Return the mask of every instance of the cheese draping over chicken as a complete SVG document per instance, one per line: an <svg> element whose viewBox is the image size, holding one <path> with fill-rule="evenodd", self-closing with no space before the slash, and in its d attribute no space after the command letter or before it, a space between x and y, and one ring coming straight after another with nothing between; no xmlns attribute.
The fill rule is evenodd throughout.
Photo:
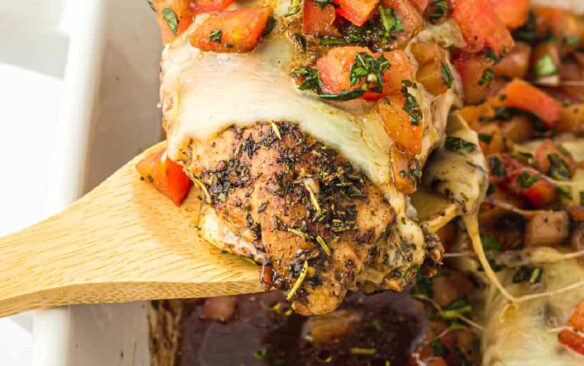
<svg viewBox="0 0 584 366"><path fill-rule="evenodd" d="M340 305L347 292L353 290L403 289L423 265L440 261L442 249L438 239L425 225L419 223L406 195L399 192L393 184L389 152L393 142L384 130L383 121L367 101L328 103L311 94L299 91L289 78L289 65L294 61L296 50L285 33L284 18L278 18L275 28L254 51L244 54L224 54L200 51L189 43L189 36L198 26L198 21L173 42L166 46L162 56L161 101L168 141L168 157L184 165L185 170L198 185L207 203L199 222L204 237L214 245L262 264L261 279L263 284L287 291L296 311L306 315L330 312ZM434 97L421 86L410 91L418 101L425 121L422 151L416 158L423 164L431 152L443 142L449 110L458 98L454 89ZM449 45L459 40L456 28L448 22L419 34L416 39Z"/></svg>

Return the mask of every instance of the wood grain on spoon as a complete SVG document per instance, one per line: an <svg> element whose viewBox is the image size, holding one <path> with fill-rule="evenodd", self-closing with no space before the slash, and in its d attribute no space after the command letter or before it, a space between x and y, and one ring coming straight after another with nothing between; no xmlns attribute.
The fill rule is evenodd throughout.
<svg viewBox="0 0 584 366"><path fill-rule="evenodd" d="M28 310L80 303L121 302L151 299L201 297L257 292L261 290L257 266L234 256L225 254L204 242L197 233L196 220L200 202L197 198L198 191L193 190L187 202L179 208L149 184L141 180L134 167L140 156L125 165L95 189L61 213L29 228L0 239L0 261L2 268L0 275L0 317Z"/></svg>
<svg viewBox="0 0 584 366"><path fill-rule="evenodd" d="M73 304L124 302L155 299L206 297L257 292L261 291L258 266L236 256L225 254L208 244L199 236L196 223L201 203L198 190L193 189L189 197L181 207L177 207L149 184L141 180L134 166L142 158L144 153L129 162L96 188L64 211L38 224L0 239L0 261L2 268L0 275L0 317L30 310ZM441 223L431 225L437 230Z"/></svg>

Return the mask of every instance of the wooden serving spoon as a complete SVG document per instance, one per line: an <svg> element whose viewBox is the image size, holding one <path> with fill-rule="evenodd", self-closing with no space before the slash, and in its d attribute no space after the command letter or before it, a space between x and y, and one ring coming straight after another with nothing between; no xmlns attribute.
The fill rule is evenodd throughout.
<svg viewBox="0 0 584 366"><path fill-rule="evenodd" d="M73 304L130 302L140 300L203 297L261 292L258 266L236 256L223 253L205 242L198 234L196 223L201 203L196 187L182 206L177 207L148 183L141 180L134 166L150 150L161 147L160 143L133 159L88 194L60 213L33 226L0 239L0 317L30 310ZM452 209L446 209L438 221L429 223L436 230L451 219L443 215L448 210L448 217L453 215Z"/></svg>

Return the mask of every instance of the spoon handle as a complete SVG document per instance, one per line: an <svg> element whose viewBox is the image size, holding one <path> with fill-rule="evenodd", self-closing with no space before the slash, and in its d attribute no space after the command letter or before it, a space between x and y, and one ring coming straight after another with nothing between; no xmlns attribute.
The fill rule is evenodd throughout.
<svg viewBox="0 0 584 366"><path fill-rule="evenodd" d="M70 304L131 301L168 298L205 297L261 291L256 267L234 256L222 254L203 241L197 234L195 220L200 203L194 191L181 209L175 206L148 184L140 180L134 169L135 162L138 157L123 167L94 190L62 212L38 224L0 239L0 261L2 268L0 275L0 317L30 310Z"/></svg>

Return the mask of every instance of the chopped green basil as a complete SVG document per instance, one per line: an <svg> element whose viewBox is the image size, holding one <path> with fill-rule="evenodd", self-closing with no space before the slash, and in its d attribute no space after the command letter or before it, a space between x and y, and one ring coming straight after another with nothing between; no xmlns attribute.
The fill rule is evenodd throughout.
<svg viewBox="0 0 584 366"><path fill-rule="evenodd" d="M511 152L511 156L515 157L516 158L529 164L531 164L532 161L534 157L533 158L533 154L525 151L523 151L516 150Z"/></svg>
<svg viewBox="0 0 584 366"><path fill-rule="evenodd" d="M424 276L423 272L419 271L421 272L417 272L416 279L416 285L411 289L411 294L415 296L420 296L426 298L432 298L432 288L431 290L432 283L432 279L428 278L429 277Z"/></svg>
<svg viewBox="0 0 584 366"><path fill-rule="evenodd" d="M537 38L536 31L536 17L534 13L530 11L528 20L523 26L517 29L512 33L513 37L516 41L521 41L529 43L535 42Z"/></svg>
<svg viewBox="0 0 584 366"><path fill-rule="evenodd" d="M571 177L570 170L568 165L565 160L561 158L558 154L550 154L547 156L550 163L550 176L556 180L560 180L569 181Z"/></svg>
<svg viewBox="0 0 584 366"><path fill-rule="evenodd" d="M333 4L333 0L313 0L317 3L323 7L328 4Z"/></svg>
<svg viewBox="0 0 584 366"><path fill-rule="evenodd" d="M517 182L519 186L526 189L529 188L534 184L541 178L541 174L537 174L531 175L527 171L523 171L517 178Z"/></svg>
<svg viewBox="0 0 584 366"><path fill-rule="evenodd" d="M492 135L481 133L479 133L478 136L479 140L489 145L492 140Z"/></svg>
<svg viewBox="0 0 584 366"><path fill-rule="evenodd" d="M442 75L442 79L449 89L452 85L454 81L450 68L448 64L444 62L440 63L440 67Z"/></svg>
<svg viewBox="0 0 584 366"><path fill-rule="evenodd" d="M496 190L496 185L491 182L489 182L486 194L488 196L492 195Z"/></svg>
<svg viewBox="0 0 584 366"><path fill-rule="evenodd" d="M341 38L334 38L328 37L324 37L320 39L320 43L324 45L342 45L347 43L347 41L345 39Z"/></svg>
<svg viewBox="0 0 584 366"><path fill-rule="evenodd" d="M501 251L501 244L499 240L495 237L491 235L483 234L480 235L480 236L483 247L485 252Z"/></svg>
<svg viewBox="0 0 584 366"><path fill-rule="evenodd" d="M379 332L383 331L383 327L380 321L376 319L374 319L371 323L371 325L375 330Z"/></svg>
<svg viewBox="0 0 584 366"><path fill-rule="evenodd" d="M496 64L501 61L501 59L505 56L501 54L501 55L496 54L492 49L488 48L487 48L485 52L487 58L491 60Z"/></svg>
<svg viewBox="0 0 584 366"><path fill-rule="evenodd" d="M566 36L563 38L564 44L571 46L573 45L577 45L580 43L580 39L579 37L575 35L576 36Z"/></svg>
<svg viewBox="0 0 584 366"><path fill-rule="evenodd" d="M253 355L256 360L262 361L267 359L268 353L266 349L262 348L254 352Z"/></svg>
<svg viewBox="0 0 584 366"><path fill-rule="evenodd" d="M276 19L274 17L270 16L267 20L266 25L261 34L262 39L263 38L268 36L272 31L275 27L277 23Z"/></svg>
<svg viewBox="0 0 584 366"><path fill-rule="evenodd" d="M293 35L294 42L295 41L304 53L305 51L306 53L307 47L306 40L304 36L298 33L297 33Z"/></svg>
<svg viewBox="0 0 584 366"><path fill-rule="evenodd" d="M401 91L405 98L404 105L402 109L410 116L410 125L419 125L423 118L423 114L417 100L415 96L410 93L408 89L410 87L416 90L417 85L408 80L402 80L403 86Z"/></svg>
<svg viewBox="0 0 584 366"><path fill-rule="evenodd" d="M439 338L434 338L431 342L431 346L433 355L437 357L447 356L448 354L448 349L447 349Z"/></svg>
<svg viewBox="0 0 584 366"><path fill-rule="evenodd" d="M378 10L380 14L381 23L386 32L391 35L391 33L404 31L404 27L399 18L395 12L393 8L383 8L382 6L378 6Z"/></svg>
<svg viewBox="0 0 584 366"><path fill-rule="evenodd" d="M448 0L436 0L431 3L431 9L432 11L429 15L429 20L433 23L435 23L439 21L447 15L450 11L450 5Z"/></svg>
<svg viewBox="0 0 584 366"><path fill-rule="evenodd" d="M473 143L467 141L459 137L447 136L444 143L444 147L448 150L459 154L464 156L468 154L477 150L477 145Z"/></svg>
<svg viewBox="0 0 584 366"><path fill-rule="evenodd" d="M414 166L410 168L410 171L411 175L419 179L421 179L422 175L422 168L420 162L416 159L415 158Z"/></svg>
<svg viewBox="0 0 584 366"><path fill-rule="evenodd" d="M489 168L491 174L497 177L505 177L507 173L504 165L500 158L494 155L492 155L487 158L490 170Z"/></svg>
<svg viewBox="0 0 584 366"><path fill-rule="evenodd" d="M373 51L381 51L395 48L395 40L401 32L405 30L404 26L399 17L392 8L388 8L378 7L379 16L371 19L361 26L357 26L349 22L339 25L340 37L329 37L321 38L321 44L328 45L358 45L369 48Z"/></svg>
<svg viewBox="0 0 584 366"><path fill-rule="evenodd" d="M170 30L176 35L177 33L178 21L176 15L172 9L170 8L164 8L162 11L162 16L163 18L166 22Z"/></svg>
<svg viewBox="0 0 584 366"><path fill-rule="evenodd" d="M555 186L560 194L561 195L570 200L572 200L573 196L572 195L572 188L568 186L558 185Z"/></svg>
<svg viewBox="0 0 584 366"><path fill-rule="evenodd" d="M513 283L520 283L527 282L533 284L540 282L543 272L542 268L536 267L525 266L521 266L515 273L512 279Z"/></svg>
<svg viewBox="0 0 584 366"><path fill-rule="evenodd" d="M536 61L534 66L535 74L540 77L545 76L554 75L558 73L558 69L555 63L553 58L550 53L547 53L542 56Z"/></svg>
<svg viewBox="0 0 584 366"><path fill-rule="evenodd" d="M457 300L448 306L438 314L442 319L451 320L458 319L463 315L472 312L472 307L469 303L464 300Z"/></svg>
<svg viewBox="0 0 584 366"><path fill-rule="evenodd" d="M363 95L365 91L361 89L357 89L355 90L350 90L335 94L322 94L319 96L323 99L328 100L334 100L343 101L355 99Z"/></svg>
<svg viewBox="0 0 584 366"><path fill-rule="evenodd" d="M209 39L211 42L220 43L221 43L222 37L222 31L219 29L215 29L210 32Z"/></svg>
<svg viewBox="0 0 584 366"><path fill-rule="evenodd" d="M422 174L422 172L421 165L417 159L413 160L413 164L410 164L409 169L411 170L403 170L399 173L402 178L407 178L417 183L421 178Z"/></svg>
<svg viewBox="0 0 584 366"><path fill-rule="evenodd" d="M304 91L309 90L319 93L321 92L320 82L318 70L307 66L303 66L298 68L291 72L290 77L302 79L304 81L300 84L299 89Z"/></svg>
<svg viewBox="0 0 584 366"><path fill-rule="evenodd" d="M492 69L489 68L485 70L479 81L479 85L484 85L489 82L495 80L494 73Z"/></svg>
<svg viewBox="0 0 584 366"><path fill-rule="evenodd" d="M383 78L386 71L390 68L390 64L383 54L376 59L366 52L360 52L355 57L355 62L351 67L349 76L350 78L350 86L354 86L364 82L362 88L364 91L383 92Z"/></svg>
<svg viewBox="0 0 584 366"><path fill-rule="evenodd" d="M291 4L289 5L287 13L286 12L285 17L288 17L296 14L300 12L301 8L302 2L301 0L291 0Z"/></svg>
<svg viewBox="0 0 584 366"><path fill-rule="evenodd" d="M467 327L465 323L457 319L456 320L450 321L448 325L448 329L451 330L462 329L466 329ZM465 365L462 366L473 366L469 364Z"/></svg>

